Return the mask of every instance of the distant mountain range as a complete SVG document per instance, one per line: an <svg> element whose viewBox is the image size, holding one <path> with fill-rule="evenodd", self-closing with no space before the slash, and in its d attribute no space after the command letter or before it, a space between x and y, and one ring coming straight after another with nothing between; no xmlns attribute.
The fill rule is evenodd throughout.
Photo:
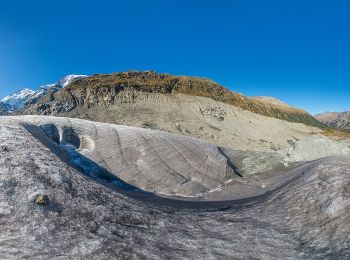
<svg viewBox="0 0 350 260"><path fill-rule="evenodd" d="M23 109L23 108L34 104L41 98L45 96L49 93L56 92L60 90L68 85L76 79L85 77L85 75L68 75L63 78L54 84L50 84L42 86L38 90L34 90L26 88L19 90L12 94L7 96L0 100L0 114L4 115L5 114L10 114L16 111Z"/></svg>
<svg viewBox="0 0 350 260"><path fill-rule="evenodd" d="M315 115L315 118L324 124L330 127L335 128L347 130L350 130L350 111L345 111L347 112L327 112Z"/></svg>

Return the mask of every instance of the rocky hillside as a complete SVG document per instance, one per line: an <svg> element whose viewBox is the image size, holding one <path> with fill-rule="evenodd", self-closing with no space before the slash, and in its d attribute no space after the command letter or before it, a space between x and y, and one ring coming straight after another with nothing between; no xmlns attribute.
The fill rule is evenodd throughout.
<svg viewBox="0 0 350 260"><path fill-rule="evenodd" d="M70 112L79 107L89 108L99 106L108 107L120 103L133 103L133 97L139 93L144 93L149 94L153 93L168 95L182 94L193 96L207 97L217 101L236 106L255 113L284 120L291 122L295 122L320 127L324 125L318 121L305 111L276 103L267 102L263 100L249 98L229 90L211 80L202 78L182 76L175 76L167 74L161 74L150 71L145 72L127 72L108 74L98 74L73 81L58 93L45 97L37 104L22 111L22 113L52 115Z"/></svg>
<svg viewBox="0 0 350 260"><path fill-rule="evenodd" d="M335 112L328 112L316 115L315 114L315 118L321 122L329 127L334 128L342 129L346 130L350 130L350 111L346 111L346 112L339 113Z"/></svg>

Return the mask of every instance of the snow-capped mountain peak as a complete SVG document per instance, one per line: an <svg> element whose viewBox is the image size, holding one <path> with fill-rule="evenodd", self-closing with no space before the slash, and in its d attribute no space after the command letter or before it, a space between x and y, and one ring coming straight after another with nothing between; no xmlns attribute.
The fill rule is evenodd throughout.
<svg viewBox="0 0 350 260"><path fill-rule="evenodd" d="M1 102L5 102L10 104L10 103L18 100L19 99L24 99L29 96L35 93L36 92L30 89L25 88L5 97L1 100Z"/></svg>
<svg viewBox="0 0 350 260"><path fill-rule="evenodd" d="M56 84L58 87L63 88L65 87L75 80L87 77L86 75L68 75L66 76L57 82Z"/></svg>
<svg viewBox="0 0 350 260"><path fill-rule="evenodd" d="M86 75L77 75L71 74L73 75L68 75L64 77L55 83L41 86L47 89L51 89L55 91L59 91L61 89L65 87L75 80L87 77Z"/></svg>
<svg viewBox="0 0 350 260"><path fill-rule="evenodd" d="M29 89L25 88L3 98L1 101L8 109L10 111L18 110L19 109L23 107L24 107L27 102L27 101L40 95L44 91L42 90L36 91Z"/></svg>

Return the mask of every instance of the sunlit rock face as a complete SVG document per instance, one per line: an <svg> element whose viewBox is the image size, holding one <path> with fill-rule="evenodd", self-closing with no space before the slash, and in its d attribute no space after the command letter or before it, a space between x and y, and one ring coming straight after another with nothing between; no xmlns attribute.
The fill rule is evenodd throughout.
<svg viewBox="0 0 350 260"><path fill-rule="evenodd" d="M267 192L260 194L254 189L246 193L246 199L235 200L232 196L225 204L215 200L196 208L201 203L193 197L191 207L183 208L180 200L158 197L155 201L154 194L139 183L132 183L119 171L113 172L114 165L102 161L109 158L101 152L105 151L102 144L108 142L113 146L116 139L97 137L109 135L114 126L94 124L85 121L49 118L19 118L8 117L0 119L1 148L0 153L0 258L9 259L27 258L36 259L67 259L82 258L109 259L113 258L142 259L164 259L203 258L224 259L231 258L256 259L346 259L350 257L350 218L348 213L350 209L350 167L349 157L331 157L302 164L281 173ZM202 177L202 183L208 186L221 178L220 163L227 163L229 156L232 164L238 163L231 153L225 150L217 152L216 147L196 140L128 127L115 127L124 143L115 146L132 152L122 152L131 169L138 166L137 159L142 158L135 146L144 143L142 136L152 144L153 149L145 150L152 160L145 155L143 165L162 165L158 160L164 156L171 156L170 152L177 147L183 153L194 146L201 149L192 150L190 154L211 158L212 167L218 167L219 172L211 171L209 166L200 169L207 175ZM162 170L153 175L145 170L140 173L140 178L161 178L166 171ZM113 149L109 153L113 161L118 161L118 153ZM163 137L174 143L171 149L161 141ZM180 172L181 166L173 165L172 169ZM160 149L163 154L156 156L153 152ZM182 179L173 178L170 186ZM255 179L261 185L267 179ZM163 190L171 193L163 181ZM201 176L196 171L188 176ZM174 151L174 161L179 160ZM246 177L234 177L241 181ZM278 182L282 175L284 182ZM114 187L112 181L119 181Z"/></svg>

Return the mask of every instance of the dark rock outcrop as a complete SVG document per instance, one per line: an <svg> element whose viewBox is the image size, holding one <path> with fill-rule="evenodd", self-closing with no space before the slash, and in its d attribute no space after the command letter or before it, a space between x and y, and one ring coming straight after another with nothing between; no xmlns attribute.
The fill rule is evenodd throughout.
<svg viewBox="0 0 350 260"><path fill-rule="evenodd" d="M44 206L49 205L50 201L48 196L45 194L41 194L37 195L37 196L35 200L35 204L42 206Z"/></svg>

